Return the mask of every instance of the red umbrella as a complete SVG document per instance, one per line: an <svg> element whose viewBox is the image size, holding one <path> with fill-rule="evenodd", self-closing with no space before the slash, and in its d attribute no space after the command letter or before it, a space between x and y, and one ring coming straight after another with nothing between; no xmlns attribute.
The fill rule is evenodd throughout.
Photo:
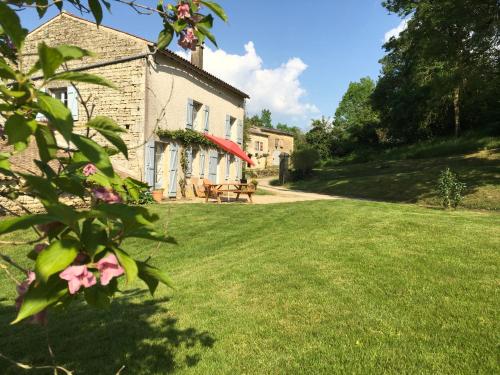
<svg viewBox="0 0 500 375"><path fill-rule="evenodd" d="M253 161L238 144L230 140L225 139L204 133L203 135L209 140L224 150L236 156L250 164L254 165Z"/></svg>

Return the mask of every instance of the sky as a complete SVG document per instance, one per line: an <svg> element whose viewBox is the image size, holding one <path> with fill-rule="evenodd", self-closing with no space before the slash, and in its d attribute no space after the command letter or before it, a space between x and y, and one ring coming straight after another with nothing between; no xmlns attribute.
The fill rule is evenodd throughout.
<svg viewBox="0 0 500 375"><path fill-rule="evenodd" d="M322 0L310 1L288 0L219 0L229 17L228 24L217 20L214 30L219 49L209 44L205 50L205 69L249 94L251 98L246 105L249 116L258 113L264 108L271 110L274 124L280 122L307 130L312 118L332 117L350 82L368 76L377 79L380 69L379 60L384 54L382 46L385 39L396 35L405 28L405 23L398 16L390 14L381 5L381 0ZM150 40L155 40L161 28L161 19L156 15L137 15L128 6L112 2L112 14L105 14L103 24L137 35ZM31 30L57 14L57 9L50 9L42 20L33 10L21 11L23 26ZM186 53L174 43L169 48L187 57ZM155 7L156 0L139 0L136 2ZM71 5L66 5L65 10L81 16Z"/></svg>

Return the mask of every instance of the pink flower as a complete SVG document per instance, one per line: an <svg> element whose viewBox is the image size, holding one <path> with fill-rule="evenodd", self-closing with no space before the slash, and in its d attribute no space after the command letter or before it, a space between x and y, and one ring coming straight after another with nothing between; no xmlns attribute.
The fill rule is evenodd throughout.
<svg viewBox="0 0 500 375"><path fill-rule="evenodd" d="M46 248L48 247L48 245L44 243L40 243L35 245L33 250L37 253L39 254L41 252Z"/></svg>
<svg viewBox="0 0 500 375"><path fill-rule="evenodd" d="M177 8L177 15L179 19L183 19L191 17L190 16L190 8L189 4L185 3L180 3Z"/></svg>
<svg viewBox="0 0 500 375"><path fill-rule="evenodd" d="M36 278L36 274L32 271L28 271L27 275L27 279L17 286L17 291L20 296L20 297L24 297L24 296L28 290L29 286L34 282Z"/></svg>
<svg viewBox="0 0 500 375"><path fill-rule="evenodd" d="M89 271L85 265L79 266L71 266L67 268L62 272L59 275L60 278L68 281L68 287L70 294L75 294L82 287L87 288L92 286L96 284L96 279L94 275Z"/></svg>
<svg viewBox="0 0 500 375"><path fill-rule="evenodd" d="M104 202L112 204L115 203L119 203L122 201L120 197L117 193L112 190L102 187L98 187L100 188L94 188L93 191L95 198Z"/></svg>
<svg viewBox="0 0 500 375"><path fill-rule="evenodd" d="M87 177L96 173L97 171L97 169L95 165L90 163L83 168L83 174Z"/></svg>
<svg viewBox="0 0 500 375"><path fill-rule="evenodd" d="M194 33L194 29L192 28L188 28L182 32L181 37L178 43L182 48L187 49L195 50L197 45L198 41Z"/></svg>
<svg viewBox="0 0 500 375"><path fill-rule="evenodd" d="M124 269L120 265L115 255L114 254L110 254L97 262L97 268L99 271L101 276L100 279L102 285L108 285L112 278L120 276L124 273Z"/></svg>

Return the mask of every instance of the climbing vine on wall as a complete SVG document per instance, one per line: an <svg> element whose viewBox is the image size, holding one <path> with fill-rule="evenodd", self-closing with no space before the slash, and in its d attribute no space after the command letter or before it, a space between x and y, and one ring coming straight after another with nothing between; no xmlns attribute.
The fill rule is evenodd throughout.
<svg viewBox="0 0 500 375"><path fill-rule="evenodd" d="M206 138L200 133L193 130L188 129L170 130L163 129L159 129L156 133L161 139L166 139L179 142L185 147L194 146L212 148L219 149L219 147L215 144Z"/></svg>

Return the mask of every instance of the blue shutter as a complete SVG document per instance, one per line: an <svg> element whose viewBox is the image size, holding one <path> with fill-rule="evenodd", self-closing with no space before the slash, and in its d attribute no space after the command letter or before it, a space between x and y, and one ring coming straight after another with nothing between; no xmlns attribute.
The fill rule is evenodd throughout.
<svg viewBox="0 0 500 375"><path fill-rule="evenodd" d="M149 140L145 145L144 154L145 152L145 170L144 174L145 178L145 182L152 188L154 188L155 176L155 167L154 163L155 159L155 140Z"/></svg>
<svg viewBox="0 0 500 375"><path fill-rule="evenodd" d="M177 173L178 167L177 169L178 161L178 146L175 144L170 144L170 151L169 156L170 154L169 167L169 180L168 193L168 197L173 197L174 199L177 195Z"/></svg>
<svg viewBox="0 0 500 375"><path fill-rule="evenodd" d="M78 95L76 90L74 86L72 85L71 85L67 87L67 98L68 108L71 112L74 121L78 120L79 115L78 110L79 110Z"/></svg>
<svg viewBox="0 0 500 375"><path fill-rule="evenodd" d="M204 131L207 132L209 131L209 116L210 108L207 104L205 107L204 128Z"/></svg>
<svg viewBox="0 0 500 375"><path fill-rule="evenodd" d="M237 125L237 143L241 145L243 142L243 124L241 120L238 120Z"/></svg>
<svg viewBox="0 0 500 375"><path fill-rule="evenodd" d="M193 152L192 147L190 147L186 149L186 157L187 161L186 170L186 176L184 177L191 177L192 173L193 161Z"/></svg>
<svg viewBox="0 0 500 375"><path fill-rule="evenodd" d="M217 178L218 158L218 152L215 150L211 150L209 154L209 179L211 183L217 183Z"/></svg>
<svg viewBox="0 0 500 375"><path fill-rule="evenodd" d="M231 119L229 115L226 115L225 133L225 137L226 139L230 139L231 137Z"/></svg>
<svg viewBox="0 0 500 375"><path fill-rule="evenodd" d="M230 154L227 154L225 155L226 159L226 163L225 176L225 180L228 180L230 175L230 164L231 166Z"/></svg>
<svg viewBox="0 0 500 375"><path fill-rule="evenodd" d="M189 98L187 104L187 109L186 128L189 129L193 129L193 112L194 106L193 99Z"/></svg>
<svg viewBox="0 0 500 375"><path fill-rule="evenodd" d="M206 151L202 150L200 152L200 172L199 174L200 178L204 178L205 172L204 174L205 168L205 152Z"/></svg>

